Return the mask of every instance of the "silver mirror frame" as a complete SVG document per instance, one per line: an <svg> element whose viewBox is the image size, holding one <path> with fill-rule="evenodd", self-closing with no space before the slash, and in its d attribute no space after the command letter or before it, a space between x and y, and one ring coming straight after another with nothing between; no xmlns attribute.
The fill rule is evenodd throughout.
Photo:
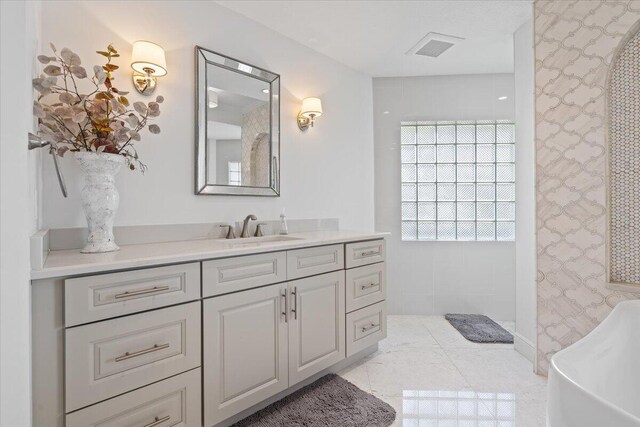
<svg viewBox="0 0 640 427"><path fill-rule="evenodd" d="M195 62L196 74L195 79L196 109L195 132L196 147L195 152L195 195L261 196L270 197L280 197L280 75L195 45ZM270 86L270 187L257 187L211 184L207 183L207 116L207 75L206 71L207 64L211 64L267 82Z"/></svg>

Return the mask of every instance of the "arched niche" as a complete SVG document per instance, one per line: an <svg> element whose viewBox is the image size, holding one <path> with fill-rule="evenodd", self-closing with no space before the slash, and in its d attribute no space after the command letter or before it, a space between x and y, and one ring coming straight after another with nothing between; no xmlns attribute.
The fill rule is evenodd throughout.
<svg viewBox="0 0 640 427"><path fill-rule="evenodd" d="M607 239L608 281L613 284L640 285L640 21L638 21L620 44L611 66L607 90L608 197L608 234Z"/></svg>

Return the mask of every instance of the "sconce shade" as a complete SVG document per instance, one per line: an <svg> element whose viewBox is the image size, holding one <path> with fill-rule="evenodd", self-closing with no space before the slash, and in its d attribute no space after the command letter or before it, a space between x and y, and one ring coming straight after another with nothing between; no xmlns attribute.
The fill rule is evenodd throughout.
<svg viewBox="0 0 640 427"><path fill-rule="evenodd" d="M213 88L209 87L207 91L208 101L208 108L214 108L218 107L218 95L216 91Z"/></svg>
<svg viewBox="0 0 640 427"><path fill-rule="evenodd" d="M151 74L155 77L160 77L167 74L166 62L164 49L160 46L154 43L146 41L136 41L133 45L131 68L135 71L143 74L147 74L147 70L152 70Z"/></svg>
<svg viewBox="0 0 640 427"><path fill-rule="evenodd" d="M321 116L323 111L321 101L319 98L312 97L303 99L302 106L300 113L303 117L308 118L317 117Z"/></svg>

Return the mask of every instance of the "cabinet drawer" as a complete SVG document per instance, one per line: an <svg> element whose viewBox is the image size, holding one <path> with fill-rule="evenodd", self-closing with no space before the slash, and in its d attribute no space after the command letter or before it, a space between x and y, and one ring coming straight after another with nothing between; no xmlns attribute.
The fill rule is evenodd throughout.
<svg viewBox="0 0 640 427"><path fill-rule="evenodd" d="M378 263L352 269L346 270L346 307L347 313L384 300L386 295L386 272L385 263Z"/></svg>
<svg viewBox="0 0 640 427"><path fill-rule="evenodd" d="M347 357L348 357L376 343L386 337L386 304L384 301L350 313L346 314L346 327Z"/></svg>
<svg viewBox="0 0 640 427"><path fill-rule="evenodd" d="M384 239L360 242L346 244L346 268L350 268L381 262L385 260L385 243Z"/></svg>
<svg viewBox="0 0 640 427"><path fill-rule="evenodd" d="M320 274L342 269L344 268L344 245L335 245L316 247L287 251L287 279L293 279Z"/></svg>
<svg viewBox="0 0 640 427"><path fill-rule="evenodd" d="M187 304L77 327L65 329L65 377L66 413L80 408L199 366L200 362L201 334L200 301Z"/></svg>
<svg viewBox="0 0 640 427"><path fill-rule="evenodd" d="M212 260L203 262L203 297L217 295L285 281L286 277L286 252L281 252L270 253L237 257Z"/></svg>
<svg viewBox="0 0 640 427"><path fill-rule="evenodd" d="M65 323L66 327L148 310L194 300L200 298L200 269L199 262L163 267L83 277L65 280Z"/></svg>
<svg viewBox="0 0 640 427"><path fill-rule="evenodd" d="M67 415L66 420L66 427L142 427L146 426L163 427L201 427L201 393L200 368L178 375Z"/></svg>

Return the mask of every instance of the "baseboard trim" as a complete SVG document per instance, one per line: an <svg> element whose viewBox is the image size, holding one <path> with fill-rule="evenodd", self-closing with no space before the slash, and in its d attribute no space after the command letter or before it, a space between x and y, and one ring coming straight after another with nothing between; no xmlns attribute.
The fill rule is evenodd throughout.
<svg viewBox="0 0 640 427"><path fill-rule="evenodd" d="M512 335L514 335L514 347L516 351L522 355L531 362L535 364L535 355L536 353L534 344L516 332Z"/></svg>

